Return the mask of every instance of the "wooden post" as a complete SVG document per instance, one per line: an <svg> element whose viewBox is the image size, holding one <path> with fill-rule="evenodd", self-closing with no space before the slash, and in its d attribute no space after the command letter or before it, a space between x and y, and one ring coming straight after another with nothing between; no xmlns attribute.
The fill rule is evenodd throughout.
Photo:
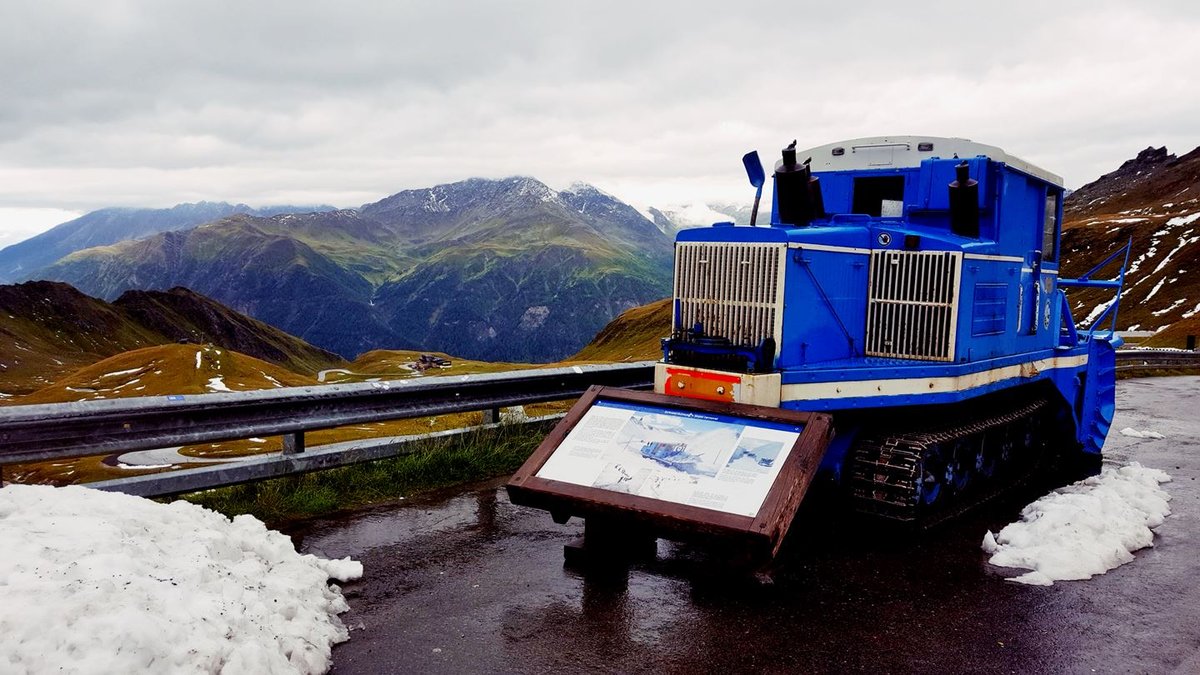
<svg viewBox="0 0 1200 675"><path fill-rule="evenodd" d="M305 450L304 431L298 431L282 436L283 444L282 453L286 455L302 453Z"/></svg>

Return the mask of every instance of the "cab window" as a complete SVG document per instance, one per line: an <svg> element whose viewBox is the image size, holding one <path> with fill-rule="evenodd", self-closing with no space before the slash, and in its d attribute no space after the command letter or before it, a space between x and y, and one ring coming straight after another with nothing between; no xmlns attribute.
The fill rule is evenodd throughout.
<svg viewBox="0 0 1200 675"><path fill-rule="evenodd" d="M869 215L875 217L903 217L903 205L905 181L904 176L870 176L854 178L852 213Z"/></svg>
<svg viewBox="0 0 1200 675"><path fill-rule="evenodd" d="M1048 188L1045 200L1043 227L1042 260L1050 262L1057 261L1057 234L1060 193L1052 188Z"/></svg>

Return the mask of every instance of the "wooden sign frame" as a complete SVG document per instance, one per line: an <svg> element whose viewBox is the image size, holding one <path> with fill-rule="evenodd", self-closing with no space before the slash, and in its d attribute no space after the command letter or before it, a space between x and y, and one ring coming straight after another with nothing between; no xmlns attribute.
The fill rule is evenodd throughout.
<svg viewBox="0 0 1200 675"><path fill-rule="evenodd" d="M560 524L573 516L627 525L660 537L679 540L735 540L747 546L752 554L772 556L776 553L815 474L833 433L831 418L828 414L804 412L768 407L714 402L612 388L593 386L585 393L510 480L506 487L512 503L548 510ZM742 418L751 423L757 421L803 425L803 429L788 453L757 514L752 517L598 488L542 478L536 475L594 404L601 401L623 402L673 410L690 411Z"/></svg>

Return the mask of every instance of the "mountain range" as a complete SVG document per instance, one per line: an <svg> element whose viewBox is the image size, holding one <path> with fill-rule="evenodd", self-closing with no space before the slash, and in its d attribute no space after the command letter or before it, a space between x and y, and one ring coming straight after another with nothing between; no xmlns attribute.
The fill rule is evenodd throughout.
<svg viewBox="0 0 1200 675"><path fill-rule="evenodd" d="M0 283L29 279L42 268L75 251L135 239L162 232L184 229L237 213L266 216L284 213L334 210L329 206L304 206L282 205L255 209L244 204L231 204L223 202L200 202L183 204L163 209L137 208L106 208L91 212L23 241L0 250Z"/></svg>
<svg viewBox="0 0 1200 675"><path fill-rule="evenodd" d="M559 192L530 177L513 177L499 180L476 179L399 193L357 209L261 216L238 212L201 225L157 232L141 238L76 250L31 274L37 278L67 282L87 294L110 300L131 289L164 289L182 285L348 359L375 348L436 350L474 359L535 362L557 360L575 352L617 313L670 293L672 238L627 204L589 185L577 184Z"/></svg>

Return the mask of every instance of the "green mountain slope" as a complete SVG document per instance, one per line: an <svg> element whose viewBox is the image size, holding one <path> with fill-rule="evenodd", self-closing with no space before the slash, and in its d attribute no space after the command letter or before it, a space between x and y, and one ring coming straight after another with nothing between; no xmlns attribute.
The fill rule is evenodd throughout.
<svg viewBox="0 0 1200 675"><path fill-rule="evenodd" d="M183 285L347 358L374 348L438 350L473 359L505 361L553 361L575 352L618 312L666 294L670 284L671 241L633 208L587 185L558 192L533 179L518 177L500 180L475 179L428 189L404 191L361 209L257 218L238 214L194 229L79 251L46 268L43 276L68 282L98 297L113 298L130 289L162 289Z"/></svg>

